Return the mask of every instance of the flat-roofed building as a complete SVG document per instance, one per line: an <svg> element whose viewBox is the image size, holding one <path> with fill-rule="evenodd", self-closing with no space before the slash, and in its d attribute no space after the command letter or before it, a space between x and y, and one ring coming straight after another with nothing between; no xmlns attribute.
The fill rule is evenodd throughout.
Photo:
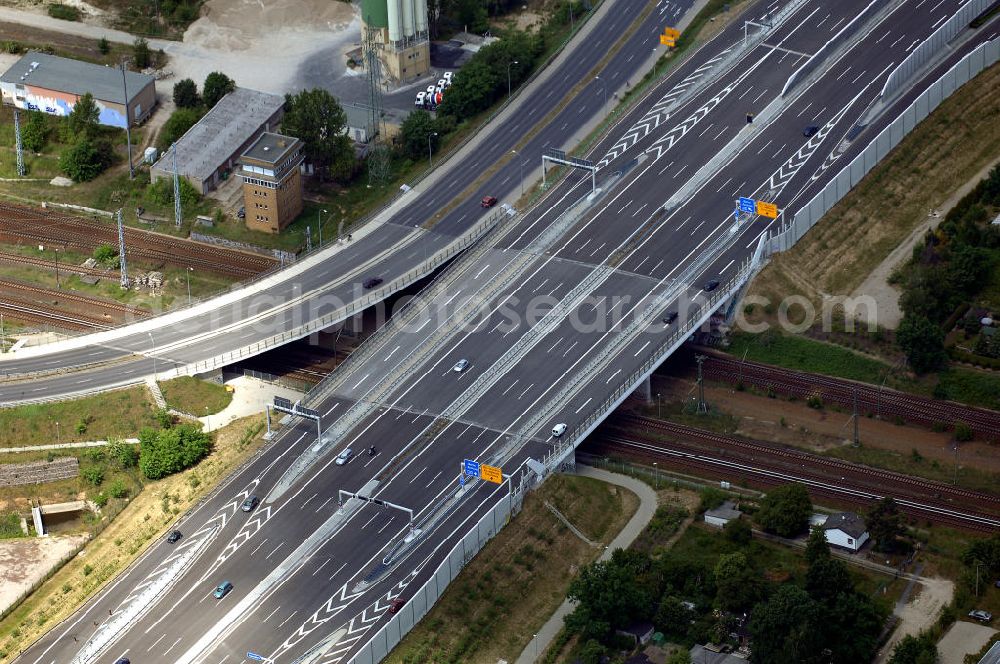
<svg viewBox="0 0 1000 664"><path fill-rule="evenodd" d="M246 225L249 229L272 233L279 233L300 214L303 208L302 185L300 166L304 158L302 149L304 144L300 139L266 131L241 156L239 174L243 181L243 187Z"/></svg>
<svg viewBox="0 0 1000 664"><path fill-rule="evenodd" d="M203 117L176 141L176 158L178 175L188 181L199 193L204 194L213 189L236 168L241 155L264 133L277 128L283 115L284 101L282 97L245 88L237 87L234 91L227 94ZM168 148L151 169L152 182L173 176L173 157Z"/></svg>
<svg viewBox="0 0 1000 664"><path fill-rule="evenodd" d="M53 115L68 116L81 96L90 93L94 98L99 111L99 123L124 128L129 117L133 126L147 119L156 103L154 76L128 71L124 73L119 69L33 51L28 51L0 77L0 93L3 103L20 109L41 111Z"/></svg>

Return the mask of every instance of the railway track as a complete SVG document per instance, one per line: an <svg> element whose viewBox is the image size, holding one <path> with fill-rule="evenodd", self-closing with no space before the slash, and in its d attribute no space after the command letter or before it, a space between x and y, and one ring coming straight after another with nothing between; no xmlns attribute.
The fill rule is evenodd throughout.
<svg viewBox="0 0 1000 664"><path fill-rule="evenodd" d="M277 261L269 256L236 250L126 227L125 238L129 259L150 263L155 266L170 265L181 268L187 267L237 278L251 277L271 269L277 265ZM4 203L0 203L0 242L19 244L58 244L78 248L87 254L103 244L118 245L117 230L113 225L45 210Z"/></svg>
<svg viewBox="0 0 1000 664"><path fill-rule="evenodd" d="M931 399L861 383L746 361L741 361L712 353L702 367L707 378L735 385L740 383L805 399L815 395L827 403L835 403L851 409L856 396L859 412L882 417L898 418L903 421L930 426L937 424L952 425L958 421L964 422L974 431L991 439L1000 439L1000 412L966 406L954 402Z"/></svg>
<svg viewBox="0 0 1000 664"><path fill-rule="evenodd" d="M124 304L94 298L76 293L45 288L10 280L0 279L0 308L13 318L29 322L42 323L75 330L109 329L125 321L141 320L150 316L149 312Z"/></svg>
<svg viewBox="0 0 1000 664"><path fill-rule="evenodd" d="M5 252L0 252L0 263L8 263L57 270L66 274L72 274L92 276L108 280L118 281L120 276L118 271L99 268L91 268L70 264L62 263L38 257L27 256Z"/></svg>
<svg viewBox="0 0 1000 664"><path fill-rule="evenodd" d="M892 496L903 514L969 530L992 533L1000 531L1000 519L975 511L967 511L933 500L919 500L897 496L885 488L874 490L851 481L832 479L806 469L795 471L772 467L764 458L751 463L688 449L678 444L636 439L615 435L599 435L586 445L584 453L599 456L619 455L643 461L668 462L670 466L692 471L699 475L734 481L744 481L758 486L769 487L795 482L805 485L812 495L850 504L867 507L886 496Z"/></svg>

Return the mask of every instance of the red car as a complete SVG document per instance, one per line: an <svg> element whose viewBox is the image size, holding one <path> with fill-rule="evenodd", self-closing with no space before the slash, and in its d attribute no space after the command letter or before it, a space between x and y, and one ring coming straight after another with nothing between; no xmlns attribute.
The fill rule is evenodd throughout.
<svg viewBox="0 0 1000 664"><path fill-rule="evenodd" d="M494 196L484 196L481 202L481 206L484 208L489 208L494 206L497 202L497 198Z"/></svg>
<svg viewBox="0 0 1000 664"><path fill-rule="evenodd" d="M393 599L389 606L388 611L389 614L392 615L396 614L402 607L405 604L406 600L400 597L396 597L398 598Z"/></svg>

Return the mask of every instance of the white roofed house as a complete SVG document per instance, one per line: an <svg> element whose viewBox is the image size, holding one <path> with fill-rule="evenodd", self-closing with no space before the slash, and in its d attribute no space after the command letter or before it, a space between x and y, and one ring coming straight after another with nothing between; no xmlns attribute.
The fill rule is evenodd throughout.
<svg viewBox="0 0 1000 664"><path fill-rule="evenodd" d="M851 512L841 512L830 515L822 526L824 530L827 541L830 545L856 552L868 541L869 537L864 519L855 513Z"/></svg>

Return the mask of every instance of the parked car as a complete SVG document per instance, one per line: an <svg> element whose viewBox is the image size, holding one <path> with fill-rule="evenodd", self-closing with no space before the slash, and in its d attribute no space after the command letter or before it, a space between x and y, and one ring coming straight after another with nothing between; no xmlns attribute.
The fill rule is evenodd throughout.
<svg viewBox="0 0 1000 664"><path fill-rule="evenodd" d="M182 533L178 530L174 530L168 535L167 540L168 543L175 543L181 539Z"/></svg>
<svg viewBox="0 0 1000 664"><path fill-rule="evenodd" d="M130 662L129 658L125 657L121 657L114 663L117 664L130 664Z"/></svg>
<svg viewBox="0 0 1000 664"><path fill-rule="evenodd" d="M720 284L719 280L713 279L705 283L703 287L704 291L711 292L717 289Z"/></svg>
<svg viewBox="0 0 1000 664"><path fill-rule="evenodd" d="M461 359L454 365L452 370L457 373L460 373L466 369L469 365L469 361L465 358Z"/></svg>
<svg viewBox="0 0 1000 664"><path fill-rule="evenodd" d="M406 600L400 597L397 597L391 601L388 610L389 614L395 614L399 611L401 607L405 605Z"/></svg>
<svg viewBox="0 0 1000 664"><path fill-rule="evenodd" d="M481 206L484 208L489 208L494 206L497 202L497 198L495 196L491 196L487 195L489 196L484 196L481 202Z"/></svg>
<svg viewBox="0 0 1000 664"><path fill-rule="evenodd" d="M1000 580L997 580L994 585L995 585L996 588L1000 588Z"/></svg>
<svg viewBox="0 0 1000 664"><path fill-rule="evenodd" d="M820 127L816 125L810 125L805 127L803 131L803 136L807 137L811 137L819 131Z"/></svg>
<svg viewBox="0 0 1000 664"><path fill-rule="evenodd" d="M425 105L426 93L425 91L419 91L416 96L415 102L415 106L419 107L423 107Z"/></svg>
<svg viewBox="0 0 1000 664"><path fill-rule="evenodd" d="M435 85L429 85L426 89L427 94L432 96L435 92Z"/></svg>
<svg viewBox="0 0 1000 664"><path fill-rule="evenodd" d="M968 616L975 619L985 623L989 623L992 619L992 613L982 610L973 610L969 612Z"/></svg>
<svg viewBox="0 0 1000 664"><path fill-rule="evenodd" d="M442 90L443 90L448 87L449 84L447 80L443 79L441 79L437 81L436 88Z"/></svg>
<svg viewBox="0 0 1000 664"><path fill-rule="evenodd" d="M557 423L553 428L551 433L553 437L559 437L563 435L567 429L567 425L564 423Z"/></svg>
<svg viewBox="0 0 1000 664"><path fill-rule="evenodd" d="M243 220L241 219L245 219L246 214L245 211L245 207L240 207L238 211L237 212L237 218Z"/></svg>
<svg viewBox="0 0 1000 664"><path fill-rule="evenodd" d="M367 279L363 283L363 287L366 289L370 289L374 288L383 282L382 278L376 277L372 277Z"/></svg>
<svg viewBox="0 0 1000 664"><path fill-rule="evenodd" d="M344 450L337 456L335 461L336 465L345 465L352 456L353 452L351 448L348 448Z"/></svg>
<svg viewBox="0 0 1000 664"><path fill-rule="evenodd" d="M255 495L251 495L242 503L241 507L242 511L246 512L250 512L256 507L259 502L259 498Z"/></svg>
<svg viewBox="0 0 1000 664"><path fill-rule="evenodd" d="M678 312L674 311L671 311L666 313L662 320L664 324L670 324L674 322L678 317Z"/></svg>
<svg viewBox="0 0 1000 664"><path fill-rule="evenodd" d="M444 80L447 81L448 85L451 85L453 82L453 72L449 71L444 71L443 76Z"/></svg>
<svg viewBox="0 0 1000 664"><path fill-rule="evenodd" d="M217 599L221 599L230 592L233 588L233 584L228 581L223 581L217 586L213 592L214 597Z"/></svg>

